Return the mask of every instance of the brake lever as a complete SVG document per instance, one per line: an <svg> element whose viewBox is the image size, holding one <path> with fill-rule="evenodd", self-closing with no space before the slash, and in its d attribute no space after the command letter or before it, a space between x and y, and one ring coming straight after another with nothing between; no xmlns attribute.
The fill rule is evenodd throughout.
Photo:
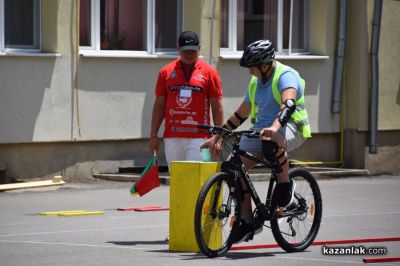
<svg viewBox="0 0 400 266"><path fill-rule="evenodd" d="M218 135L219 133L215 128L211 128L213 129L210 128L210 132L212 135Z"/></svg>

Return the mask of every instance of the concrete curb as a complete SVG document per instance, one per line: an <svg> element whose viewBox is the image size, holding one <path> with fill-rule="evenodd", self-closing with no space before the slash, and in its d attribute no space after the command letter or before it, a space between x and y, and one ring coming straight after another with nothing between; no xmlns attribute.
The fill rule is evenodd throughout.
<svg viewBox="0 0 400 266"><path fill-rule="evenodd" d="M316 179L342 178L361 176L369 176L369 171L365 169L353 169L331 168L325 168L303 167L314 175ZM111 181L126 182L137 182L141 176L138 174L130 173L126 173L120 174L96 174L92 176L95 178ZM250 176L253 181L265 181L269 180L270 176L269 172L264 173L265 169L251 169ZM160 173L160 182L165 185L169 185L169 180L170 178L168 173Z"/></svg>
<svg viewBox="0 0 400 266"><path fill-rule="evenodd" d="M127 173L120 174L116 173L118 174L96 174L92 177L96 178L109 181L126 182L136 182L140 179L140 175L131 173L133 174ZM160 183L165 184L169 184L169 175L166 173L160 173L159 177L160 179Z"/></svg>

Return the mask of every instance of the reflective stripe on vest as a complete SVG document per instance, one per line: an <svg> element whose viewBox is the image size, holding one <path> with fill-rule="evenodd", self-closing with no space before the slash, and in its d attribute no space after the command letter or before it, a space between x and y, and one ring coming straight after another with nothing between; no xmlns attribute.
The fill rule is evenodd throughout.
<svg viewBox="0 0 400 266"><path fill-rule="evenodd" d="M296 111L291 115L290 122L294 124L297 128L303 138L307 138L311 137L311 129L309 124L308 115L304 103L305 81L300 77L297 71L290 69L301 79L301 83L303 88L303 94L301 98L296 101ZM278 82L281 75L284 71L291 67L284 65L277 61L275 61L275 71L272 82L272 90L273 96L276 102L280 105L282 104L281 95L278 88ZM258 112L258 108L255 102L255 97L257 86L257 78L253 75L248 86L250 102L251 102L251 110L250 115L252 127L255 124Z"/></svg>

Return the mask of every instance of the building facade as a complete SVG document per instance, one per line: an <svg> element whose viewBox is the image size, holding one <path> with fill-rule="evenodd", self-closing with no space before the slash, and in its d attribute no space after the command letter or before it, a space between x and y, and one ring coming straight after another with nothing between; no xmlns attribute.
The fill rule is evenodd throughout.
<svg viewBox="0 0 400 266"><path fill-rule="evenodd" d="M400 50L396 44L400 43L400 2L395 0L341 0L273 0L269 1L245 0L65 0L61 1L45 0L15 1L0 0L0 167L4 179L26 179L41 178L59 174L72 181L101 172L115 172L122 166L143 165L151 155L147 147L156 78L160 68L177 57L176 40L181 30L197 31L201 40L201 55L220 72L223 86L225 117L229 116L243 99L250 76L238 63L244 48L247 44L258 39L271 39L276 47L278 60L295 68L306 81L306 100L313 136L298 150L290 154L291 159L310 165L368 169L372 173L400 172L400 146ZM372 70L375 65L377 74Z"/></svg>

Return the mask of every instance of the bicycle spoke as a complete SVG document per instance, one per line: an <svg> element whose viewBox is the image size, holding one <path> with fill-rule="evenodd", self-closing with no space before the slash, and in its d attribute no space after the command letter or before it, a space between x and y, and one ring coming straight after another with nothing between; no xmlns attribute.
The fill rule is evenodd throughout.
<svg viewBox="0 0 400 266"><path fill-rule="evenodd" d="M227 181L228 178L226 174L220 173L207 181L199 195L198 201L196 205L195 216L195 227L196 239L201 250L207 255L211 257L225 253L229 249L232 244L229 239L234 229L235 223L231 222L235 220L234 216L239 216L239 210L236 204L237 200L231 193Z"/></svg>
<svg viewBox="0 0 400 266"><path fill-rule="evenodd" d="M296 181L295 197L294 201L285 211L282 215L271 219L271 227L275 238L280 246L287 251L301 251L308 247L316 236L321 219L322 209L320 194L318 186L311 174L305 170L297 169L288 174Z"/></svg>

